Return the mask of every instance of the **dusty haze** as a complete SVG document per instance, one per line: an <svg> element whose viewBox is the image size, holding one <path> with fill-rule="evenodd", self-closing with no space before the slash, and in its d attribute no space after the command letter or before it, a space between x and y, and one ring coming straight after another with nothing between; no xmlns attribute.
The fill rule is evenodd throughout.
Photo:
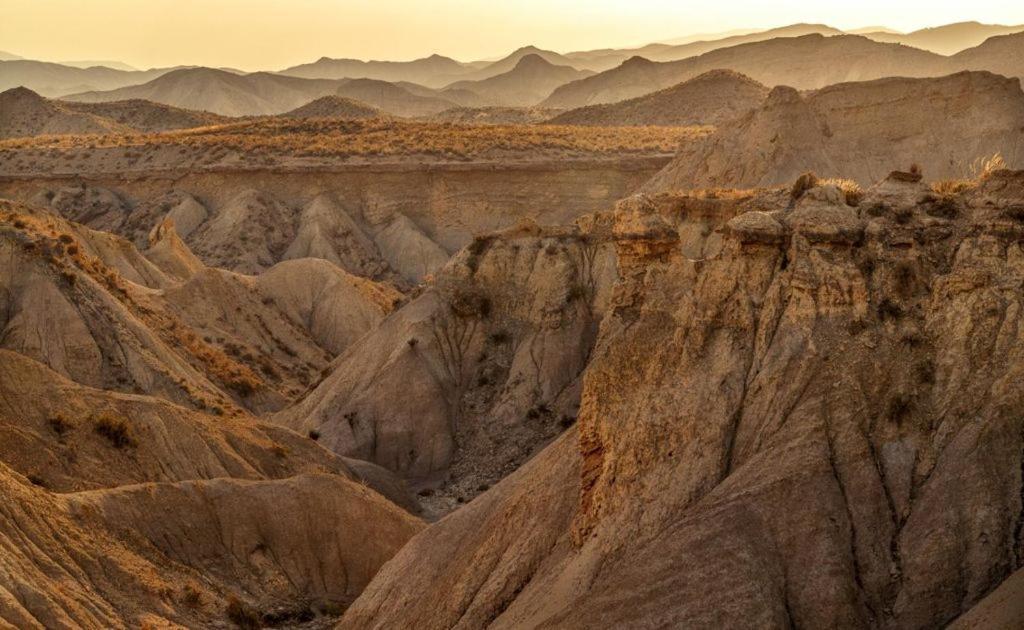
<svg viewBox="0 0 1024 630"><path fill-rule="evenodd" d="M141 68L186 64L231 67L248 70L281 68L324 56L401 60L437 53L463 60L495 58L525 43L560 51L632 46L741 29L753 30L799 22L825 23L845 30L880 25L905 31L959 21L1024 24L1024 8L1017 2L936 3L917 0L895 3L874 0L858 3L856 12L841 3L774 2L769 5L749 0L728 3L674 2L667 0L524 0L513 3L449 0L376 2L360 0L304 0L287 3L271 0L219 0L215 2L152 0L143 3L124 0L94 0L86 5L68 0L6 0L0 25L0 49L28 58L47 60L116 59Z"/></svg>

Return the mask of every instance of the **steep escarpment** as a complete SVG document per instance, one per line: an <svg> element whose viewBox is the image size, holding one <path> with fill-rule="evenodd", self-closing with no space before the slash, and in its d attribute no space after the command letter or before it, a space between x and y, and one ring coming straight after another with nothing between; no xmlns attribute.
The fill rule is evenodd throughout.
<svg viewBox="0 0 1024 630"><path fill-rule="evenodd" d="M984 72L965 72L936 79L887 78L869 82L836 84L806 95L785 87L775 87L762 106L698 142L682 147L679 156L646 185L646 191L727 186L747 187L787 183L809 169L823 176L845 176L867 186L891 170L917 163L934 179L976 176L981 161L999 154L1009 167L1024 166L1024 97L1018 79L1008 79Z"/></svg>
<svg viewBox="0 0 1024 630"><path fill-rule="evenodd" d="M339 357L324 380L296 404L274 418L301 432L316 430L321 436L321 443L341 454L373 461L415 481L444 509L478 493L519 466L534 451L574 422L579 394L579 377L587 362L614 275L603 220L589 220L577 228L543 228L531 222L477 239L445 268L424 291Z"/></svg>
<svg viewBox="0 0 1024 630"><path fill-rule="evenodd" d="M858 198L829 185L750 194L742 207L719 208L717 238L707 240L699 256L687 250L683 233L699 233L715 210L670 213L644 196L626 200L617 208L613 229L621 275L584 378L578 425L513 475L454 515L421 533L387 564L344 618L342 627L594 627L598 625L930 628L945 625L970 608L1022 565L1022 398L1016 383L1024 366L1019 323L1024 281L1024 172L998 171L977 184L936 192L909 174L897 173Z"/></svg>
<svg viewBox="0 0 1024 630"><path fill-rule="evenodd" d="M300 393L309 365L322 366L356 336L382 318L395 296L370 281L351 277L324 261L296 260L265 278L251 278L200 266L181 275L147 259L125 239L72 224L41 209L0 202L0 493L4 498L0 519L0 624L19 628L177 626L208 627L223 623L295 623L338 614L354 599L382 563L421 527L417 504L397 477L371 463L344 459L318 445L315 433L303 435L257 420L245 410L281 406L291 388ZM316 277L309 265L324 267L334 282L312 283L306 296L288 294L289 276ZM189 255L168 224L154 247L169 239L178 261ZM275 296L288 298L290 311L276 307Z"/></svg>

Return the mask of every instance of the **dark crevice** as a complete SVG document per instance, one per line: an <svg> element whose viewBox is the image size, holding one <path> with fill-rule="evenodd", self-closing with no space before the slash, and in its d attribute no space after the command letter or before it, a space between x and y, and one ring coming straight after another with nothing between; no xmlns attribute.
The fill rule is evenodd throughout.
<svg viewBox="0 0 1024 630"><path fill-rule="evenodd" d="M1020 440L1021 444L1020 471L1020 486L1019 490L1020 502L1020 510L1018 514L1016 526L1013 539L1014 549L1013 548L1014 562L1013 568L1018 569L1024 566L1024 425L1022 425Z"/></svg>
<svg viewBox="0 0 1024 630"><path fill-rule="evenodd" d="M827 410L824 416L824 430L828 452L829 465L834 479L843 501L849 526L850 544L850 552L855 582L860 596L870 615L872 624L877 623L879 616L873 605L865 587L863 577L863 572L857 551L858 541L854 515L850 507L850 501L840 475L836 458L835 448L831 428L830 415Z"/></svg>

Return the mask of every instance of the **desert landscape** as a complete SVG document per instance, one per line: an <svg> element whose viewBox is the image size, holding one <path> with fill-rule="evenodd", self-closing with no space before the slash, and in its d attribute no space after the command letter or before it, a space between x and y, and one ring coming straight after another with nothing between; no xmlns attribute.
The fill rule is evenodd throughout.
<svg viewBox="0 0 1024 630"><path fill-rule="evenodd" d="M506 16L502 35L481 28L454 39L429 31L497 8L422 13L406 0L370 9L303 6L274 28L305 20L291 40L303 63L261 42L265 22L238 18L222 41L186 43L185 21L222 20L225 13L136 7L130 16L103 0L76 15L14 0L0 51L0 628L491 629L549 628L1024 629L1024 10L977 10L977 21L940 20L941 11L805 10L802 19L750 28L726 18L755 5L732 1L687 24L659 15L654 2L615 3L615 25L650 43L635 45L584 20L556 37ZM149 35L146 46L94 25L126 21ZM392 55L323 56L392 45ZM95 26L87 35L60 36L77 19ZM578 13L577 0L527 9ZM405 20L416 26L402 38L383 37ZM655 37L644 19L677 34ZM409 45L428 53L401 62Z"/></svg>

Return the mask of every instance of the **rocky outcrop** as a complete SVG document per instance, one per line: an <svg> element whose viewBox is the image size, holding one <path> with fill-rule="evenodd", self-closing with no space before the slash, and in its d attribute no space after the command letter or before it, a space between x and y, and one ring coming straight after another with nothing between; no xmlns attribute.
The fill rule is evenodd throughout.
<svg viewBox="0 0 1024 630"><path fill-rule="evenodd" d="M401 297L396 291L363 278L353 277L325 261L298 260L270 269L265 277L252 277L203 266L179 239L169 219L157 229L146 259L125 239L64 221L46 212L5 202L0 208L0 254L7 263L0 268L0 346L36 359L76 382L105 389L152 394L193 408L237 413L238 405L258 412L279 409L315 382L330 360L380 321Z"/></svg>
<svg viewBox="0 0 1024 630"><path fill-rule="evenodd" d="M830 184L797 191L793 201L781 189L717 207L720 239L709 241L699 259L683 253L680 224L706 221L696 214L664 212L651 199L632 199L619 206L614 225L621 277L584 378L578 426L474 503L415 537L377 576L342 621L347 629L414 624L422 628L651 626L866 627L930 628L942 626L966 611L1021 566L1022 454L1020 321L1024 281L1021 246L1024 173L1000 171L959 193L939 194L911 177L897 176L868 191L858 205Z"/></svg>
<svg viewBox="0 0 1024 630"><path fill-rule="evenodd" d="M377 247L364 230L342 206L328 196L320 195L314 199L302 210L295 238L283 255L283 259L308 258L319 258L327 260L352 273L367 277L378 277L387 274L388 270Z"/></svg>
<svg viewBox="0 0 1024 630"><path fill-rule="evenodd" d="M578 228L544 228L529 222L497 234L480 237L441 271L424 293L405 305L339 357L332 366L330 374L299 402L274 418L299 431L317 430L323 444L339 453L372 461L410 478L420 486L439 487L452 502L472 496L515 469L539 447L574 421L580 374L585 367L614 275L603 222L593 221Z"/></svg>
<svg viewBox="0 0 1024 630"><path fill-rule="evenodd" d="M863 185L871 184L892 170L918 164L932 180L977 176L984 167L983 161L999 155L1009 167L1024 166L1024 97L1018 79L1008 79L984 72L965 72L936 79L887 78L869 82L836 84L803 96L787 86L774 88L762 106L698 142L682 147L677 158L644 186L647 191L700 188L772 186L791 181L803 172L812 171L822 176L851 178Z"/></svg>

